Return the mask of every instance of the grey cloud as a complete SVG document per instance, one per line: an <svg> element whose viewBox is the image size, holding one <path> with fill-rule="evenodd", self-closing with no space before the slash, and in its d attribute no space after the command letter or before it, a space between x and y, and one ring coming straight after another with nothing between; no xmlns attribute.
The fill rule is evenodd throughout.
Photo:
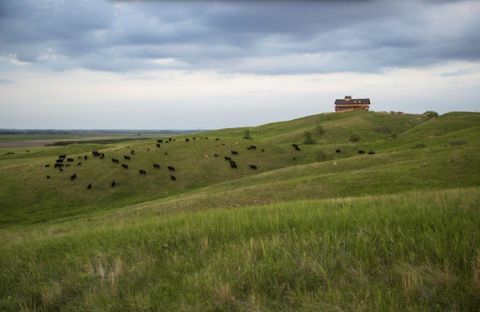
<svg viewBox="0 0 480 312"><path fill-rule="evenodd" d="M226 72L243 72L261 74L290 74L347 71L372 72L391 67L420 66L453 60L480 60L480 21L472 17L465 23L461 11L451 10L449 18L465 25L455 32L451 32L449 22L441 23L431 18L431 12L449 5L462 6L480 12L479 6L467 1L409 1L400 3L391 1L310 1L303 2L273 1L222 1L214 2L192 1L183 2L167 1L119 1L113 2L86 0L80 1L22 1L7 0L0 3L0 54L15 54L19 60L59 70L80 67L96 70L121 72L134 70L167 69L193 70L204 69ZM171 62L162 62L157 59L175 60Z"/></svg>

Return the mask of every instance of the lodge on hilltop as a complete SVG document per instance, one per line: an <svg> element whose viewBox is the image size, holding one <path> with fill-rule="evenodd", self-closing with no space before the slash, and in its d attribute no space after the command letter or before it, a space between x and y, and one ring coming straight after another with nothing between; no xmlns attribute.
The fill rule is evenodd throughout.
<svg viewBox="0 0 480 312"><path fill-rule="evenodd" d="M354 99L353 100L351 96L345 96L345 98L343 99L336 99L334 105L335 103L335 111L338 112L344 111L359 110L369 110L370 103L370 99Z"/></svg>

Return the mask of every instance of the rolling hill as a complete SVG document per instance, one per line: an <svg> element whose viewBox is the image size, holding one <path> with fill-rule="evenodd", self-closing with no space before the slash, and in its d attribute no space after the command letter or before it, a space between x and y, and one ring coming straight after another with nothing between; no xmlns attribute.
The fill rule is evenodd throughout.
<svg viewBox="0 0 480 312"><path fill-rule="evenodd" d="M242 139L245 127L163 138L158 148L156 138L106 144L75 144L64 146L1 149L0 160L0 269L3 282L0 291L0 310L170 310L431 310L476 310L480 305L480 251L477 247L480 240L480 140L480 113L455 112L428 119L421 115L394 113L350 112L322 114L249 128L251 140ZM74 160L62 172L52 167L61 153ZM305 130L312 133L315 144L303 144ZM104 160L91 155L93 149L105 154ZM224 156L233 158L238 168L232 168ZM291 147L299 143L300 152ZM140 175L138 170L146 170L146 175ZM352 134L359 138L352 143Z"/></svg>

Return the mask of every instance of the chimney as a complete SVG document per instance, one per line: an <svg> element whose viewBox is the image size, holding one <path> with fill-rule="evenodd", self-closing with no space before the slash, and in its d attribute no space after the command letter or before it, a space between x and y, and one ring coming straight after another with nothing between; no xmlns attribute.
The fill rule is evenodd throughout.
<svg viewBox="0 0 480 312"><path fill-rule="evenodd" d="M345 101L347 101L347 102L351 100L353 98L350 96L345 96Z"/></svg>

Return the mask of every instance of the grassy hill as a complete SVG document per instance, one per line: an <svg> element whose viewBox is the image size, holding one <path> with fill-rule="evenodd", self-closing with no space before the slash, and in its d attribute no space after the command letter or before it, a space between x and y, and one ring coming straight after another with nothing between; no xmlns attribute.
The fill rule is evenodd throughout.
<svg viewBox="0 0 480 312"><path fill-rule="evenodd" d="M364 112L323 114L250 128L251 140L242 139L246 128L228 129L178 137L157 147L154 139L102 145L76 144L66 146L0 150L0 273L4 282L0 288L0 310L208 310L472 310L480 307L480 248L480 220L478 208L480 203L480 113L451 113L429 120L420 115ZM61 172L52 166L60 153L75 160ZM302 144L304 131L311 132L316 144ZM105 153L105 159L92 158L92 149ZM231 157L238 165L233 170L223 156ZM121 160L129 169L112 162L112 158ZM352 133L360 137L359 142L350 142ZM300 144L301 151L293 150L291 143ZM175 166L175 172L168 172L167 165ZM122 159L122 155L131 155L131 161ZM161 164L161 169L153 169L153 163ZM138 174L140 169L148 171L145 176Z"/></svg>

